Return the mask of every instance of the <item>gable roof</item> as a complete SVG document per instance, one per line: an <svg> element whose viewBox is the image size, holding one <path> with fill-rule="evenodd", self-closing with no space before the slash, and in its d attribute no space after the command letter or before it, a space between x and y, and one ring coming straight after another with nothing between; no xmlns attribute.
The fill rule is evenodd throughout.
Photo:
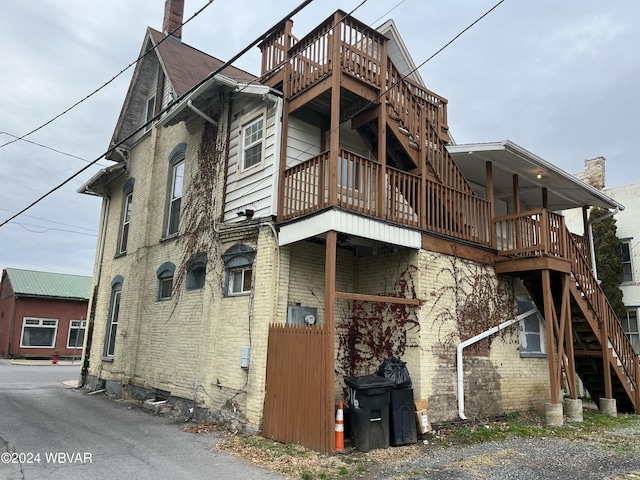
<svg viewBox="0 0 640 480"><path fill-rule="evenodd" d="M165 89L172 93L175 100L181 97L215 70L224 64L223 60L218 59L184 43L172 36L168 36L148 26L136 66L109 146L110 150L105 157L110 160L122 162L124 157L112 148L139 128L139 119L146 107L150 78L160 69L164 77ZM232 66L228 66L220 72L224 76L238 82L250 82L258 78L247 72ZM145 55L146 50L153 50L151 54ZM123 147L130 147L131 140Z"/></svg>
<svg viewBox="0 0 640 480"><path fill-rule="evenodd" d="M162 33L149 27L148 31L153 43L157 48L161 63L177 97L181 97L192 87L205 78L212 72L225 63L221 60L188 45L171 36L161 43L166 36ZM251 82L258 77L235 67L230 66L218 73L238 82Z"/></svg>
<svg viewBox="0 0 640 480"><path fill-rule="evenodd" d="M419 83L421 86L426 86L401 36L393 19L392 18L376 29L380 33L386 36L389 40L389 56L391 60L400 73Z"/></svg>
<svg viewBox="0 0 640 480"><path fill-rule="evenodd" d="M17 296L42 297L75 300L89 300L92 277L84 276L52 273L18 269L10 268L6 268L5 272L10 281L13 292Z"/></svg>

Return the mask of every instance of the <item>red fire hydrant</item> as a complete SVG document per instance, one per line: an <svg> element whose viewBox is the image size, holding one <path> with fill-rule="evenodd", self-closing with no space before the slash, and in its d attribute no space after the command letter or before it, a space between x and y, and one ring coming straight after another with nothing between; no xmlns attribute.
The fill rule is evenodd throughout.
<svg viewBox="0 0 640 480"><path fill-rule="evenodd" d="M54 352L52 360L52 364L56 365L58 362L58 356L59 352L58 350L54 350Z"/></svg>

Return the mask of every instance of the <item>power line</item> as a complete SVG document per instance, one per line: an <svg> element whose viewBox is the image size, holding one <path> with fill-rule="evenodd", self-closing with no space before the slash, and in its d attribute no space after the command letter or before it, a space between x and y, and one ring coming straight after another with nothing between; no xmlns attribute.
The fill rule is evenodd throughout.
<svg viewBox="0 0 640 480"><path fill-rule="evenodd" d="M52 231L54 231L84 235L88 236L97 237L97 234L93 233L80 232L76 231L69 230L56 228L48 228L37 225L19 223L21 222L12 221L7 223L11 224L18 225L24 229L32 233L40 234ZM45 230L38 231L27 228L27 226L39 228L45 228Z"/></svg>
<svg viewBox="0 0 640 480"><path fill-rule="evenodd" d="M17 141L19 140L57 153L83 161L88 163L91 161L82 157L62 151L52 147L34 141L28 140L24 138L21 138L8 132L0 131L0 135L3 134L12 137ZM101 167L105 168L108 166L97 163Z"/></svg>
<svg viewBox="0 0 640 480"><path fill-rule="evenodd" d="M278 26L296 14L315 0L305 0L295 8L287 15L252 42L237 54L229 60L221 65L199 82L186 91L182 96L170 103L147 122L135 130L130 134L87 165L47 192L32 202L27 206L0 224L0 228L16 218L71 181L95 164L103 157L113 150L129 140L153 123L169 110L177 103L189 95L220 72L231 65L256 45L272 34Z"/></svg>
<svg viewBox="0 0 640 480"><path fill-rule="evenodd" d="M25 217L32 218L38 220L44 221L55 224L69 227L79 229L95 232L95 229L91 228L83 227L78 226L60 222L47 219L40 217L39 217L26 214L22 215ZM3 208L0 207L0 210L5 211L11 213L16 213L16 212Z"/></svg>
<svg viewBox="0 0 640 480"><path fill-rule="evenodd" d="M370 101L364 106L344 120L338 124L338 128L345 123L349 121L372 106L373 104L399 85L409 76L423 66L450 45L462 35L489 14L506 0L501 0L456 35L442 47L428 58L406 74L401 76L399 80L389 86L389 88ZM308 153L310 149L319 146L320 141L308 146L307 149L301 152L293 159L289 162L285 164L285 168L300 158L303 154ZM247 195L271 178L268 177L259 181L250 189L246 193ZM279 173L282 168L277 168L274 173ZM399 6L398 4L388 11L391 11ZM335 133L336 129L329 131L330 134ZM401 4L404 0L399 1Z"/></svg>
<svg viewBox="0 0 640 480"><path fill-rule="evenodd" d="M109 80L80 100L76 102L65 110L39 126L25 134L1 145L0 148L2 148L23 139L40 130L66 114L85 101L93 96L114 81L130 68L156 48L174 33L192 20L208 7L214 0L210 0L188 19L166 35L163 39L160 40L156 46L148 50L124 68Z"/></svg>

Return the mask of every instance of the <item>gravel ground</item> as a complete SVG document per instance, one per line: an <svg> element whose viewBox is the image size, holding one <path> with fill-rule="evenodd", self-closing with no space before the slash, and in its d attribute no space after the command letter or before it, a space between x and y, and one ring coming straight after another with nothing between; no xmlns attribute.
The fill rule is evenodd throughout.
<svg viewBox="0 0 640 480"><path fill-rule="evenodd" d="M414 458L384 463L379 469L369 471L364 477L389 480L394 479L410 480L417 479L455 480L478 479L512 479L516 480L545 479L611 479L640 480L640 423L631 428L603 432L602 436L588 439L544 438L515 438L498 442L488 442L465 446L422 448Z"/></svg>

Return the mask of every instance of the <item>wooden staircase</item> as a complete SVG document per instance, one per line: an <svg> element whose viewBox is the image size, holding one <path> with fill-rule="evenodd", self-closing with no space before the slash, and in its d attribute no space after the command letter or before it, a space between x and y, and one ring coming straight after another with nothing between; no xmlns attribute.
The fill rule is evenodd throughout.
<svg viewBox="0 0 640 480"><path fill-rule="evenodd" d="M555 272L551 275L551 289L554 306L560 304L563 276L569 276L570 314L573 337L573 348L576 372L596 403L602 398L616 398L618 411L624 413L638 413L640 406L640 368L639 359L599 284L593 275L582 244L565 228L566 255L571 261L571 273ZM543 306L543 295L539 272L530 271L523 275L524 284L541 310Z"/></svg>

